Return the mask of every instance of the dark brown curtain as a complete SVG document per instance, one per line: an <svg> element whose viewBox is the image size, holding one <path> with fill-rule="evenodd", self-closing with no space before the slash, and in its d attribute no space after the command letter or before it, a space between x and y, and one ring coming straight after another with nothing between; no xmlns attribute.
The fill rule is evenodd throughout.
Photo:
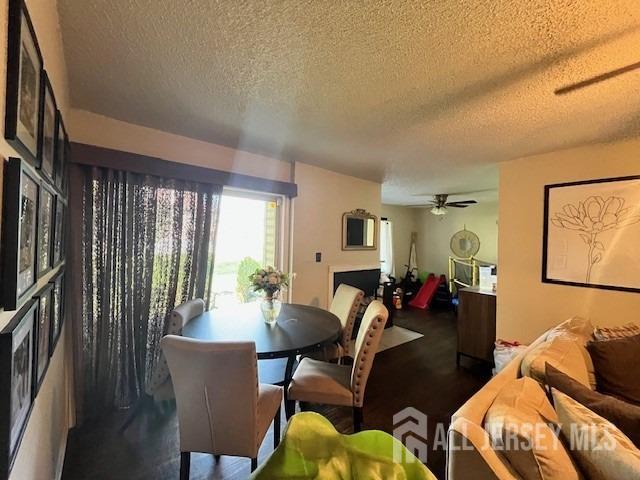
<svg viewBox="0 0 640 480"><path fill-rule="evenodd" d="M82 295L76 326L82 330L76 334L76 340L82 342L81 352L76 351L76 382L81 382L76 388L80 418L92 417L106 410L130 406L142 393L160 354L160 340L166 330L166 316L177 305L193 298L204 298L207 304L213 263L216 227L222 186L195 183L93 167L77 167L76 180L82 186L81 201L81 225L78 245L81 250L77 267Z"/></svg>

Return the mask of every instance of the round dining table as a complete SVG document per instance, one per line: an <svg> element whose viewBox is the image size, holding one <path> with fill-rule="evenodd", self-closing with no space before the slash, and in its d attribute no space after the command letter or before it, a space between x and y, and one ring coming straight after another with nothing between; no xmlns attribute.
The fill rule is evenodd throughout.
<svg viewBox="0 0 640 480"><path fill-rule="evenodd" d="M249 303L231 307L206 312L192 319L183 327L182 336L207 341L255 341L258 360L286 359L283 381L273 382L284 386L286 412L292 411L293 404L287 401L287 388L291 380L296 359L298 355L320 349L337 341L341 335L342 328L338 317L328 311L313 306L294 304L282 304L281 312L274 324L267 324L264 320L258 303Z"/></svg>

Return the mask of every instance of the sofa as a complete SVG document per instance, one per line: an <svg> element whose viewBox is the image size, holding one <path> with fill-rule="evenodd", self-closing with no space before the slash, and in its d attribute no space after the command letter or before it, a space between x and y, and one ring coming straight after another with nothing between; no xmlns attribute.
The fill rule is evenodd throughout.
<svg viewBox="0 0 640 480"><path fill-rule="evenodd" d="M448 432L447 457L447 479L452 480L482 479L517 480L523 478L501 448L495 448L495 439L488 430L486 417L493 405L496 398L504 394L504 390L515 383L528 382L538 388L538 384L530 379L537 380L542 385L546 364L552 364L565 374L591 389L595 389L596 379L593 363L585 345L591 338L594 327L586 320L576 317L566 321L544 333L509 363L459 409L453 414ZM582 474L576 466L576 471L561 475L541 476L545 478L583 478ZM574 453L567 451L571 458ZM543 388L546 396L548 391Z"/></svg>

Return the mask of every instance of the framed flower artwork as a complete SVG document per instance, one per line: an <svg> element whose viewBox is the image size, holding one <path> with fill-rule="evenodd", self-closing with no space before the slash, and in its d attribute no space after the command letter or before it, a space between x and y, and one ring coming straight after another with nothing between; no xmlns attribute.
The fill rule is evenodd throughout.
<svg viewBox="0 0 640 480"><path fill-rule="evenodd" d="M635 292L640 292L640 176L629 176L549 185L545 186L543 256L542 269L542 282Z"/></svg>

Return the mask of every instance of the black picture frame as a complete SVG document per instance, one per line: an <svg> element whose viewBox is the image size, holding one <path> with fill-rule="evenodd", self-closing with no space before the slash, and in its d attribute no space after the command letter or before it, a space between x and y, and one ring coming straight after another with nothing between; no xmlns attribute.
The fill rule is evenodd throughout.
<svg viewBox="0 0 640 480"><path fill-rule="evenodd" d="M40 279L54 267L54 259L55 213L57 198L56 192L53 189L46 181L42 181L40 187L40 193L38 211L38 228L37 237L38 241L37 256L37 278Z"/></svg>
<svg viewBox="0 0 640 480"><path fill-rule="evenodd" d="M50 182L54 183L55 148L56 132L56 124L57 106L54 94L47 72L43 71L41 84L40 117L40 135L38 141L38 165L41 172Z"/></svg>
<svg viewBox="0 0 640 480"><path fill-rule="evenodd" d="M65 221L66 217L67 203L60 194L56 198L53 245L53 267L55 268L65 261L66 255Z"/></svg>
<svg viewBox="0 0 640 480"><path fill-rule="evenodd" d="M34 297L38 304L37 312L38 311L36 324L34 331L34 350L33 355L34 359L33 378L33 397L36 397L47 372L50 361L51 325L53 310L53 297L54 285L48 282Z"/></svg>
<svg viewBox="0 0 640 480"><path fill-rule="evenodd" d="M4 310L16 310L23 301L31 297L38 279L37 264L39 194L41 181L35 170L20 158L11 157L6 165L5 178L3 232L2 236L3 246L2 290Z"/></svg>
<svg viewBox="0 0 640 480"><path fill-rule="evenodd" d="M61 113L58 109L56 116L55 137L54 176L56 189L66 197L66 186L67 164L69 149L69 140Z"/></svg>
<svg viewBox="0 0 640 480"><path fill-rule="evenodd" d="M584 282L559 279L552 276L549 272L549 261L555 254L550 251L549 242L550 229L553 225L563 227L576 232L588 246L588 257L586 265L594 265L591 246L597 240L585 231L575 228L575 225L564 225L565 219L551 211L550 199L552 192L556 189L568 188L592 185L601 185L610 183L636 181L640 181L640 175L595 179L552 184L544 186L543 240L542 257L542 272L541 279L544 283L609 290L640 293L640 288L591 282L589 275L590 269L587 269L587 274ZM565 211L563 216L571 218ZM569 205L570 212L574 210Z"/></svg>
<svg viewBox="0 0 640 480"><path fill-rule="evenodd" d="M41 130L40 119L40 108L43 71L43 60L32 23L25 4L22 0L10 0L8 15L8 36L6 92L5 127L5 138L19 153L30 161L34 166L38 166L38 144Z"/></svg>
<svg viewBox="0 0 640 480"><path fill-rule="evenodd" d="M65 311L65 274L64 269L61 269L59 273L52 279L50 283L53 287L53 297L49 348L50 356L52 356L54 352L61 334L64 323Z"/></svg>
<svg viewBox="0 0 640 480"><path fill-rule="evenodd" d="M32 299L15 315L9 323L0 333L0 478L8 478L25 431L32 409L34 400L33 391L34 348L35 338L35 323L37 316L38 305L36 300Z"/></svg>

